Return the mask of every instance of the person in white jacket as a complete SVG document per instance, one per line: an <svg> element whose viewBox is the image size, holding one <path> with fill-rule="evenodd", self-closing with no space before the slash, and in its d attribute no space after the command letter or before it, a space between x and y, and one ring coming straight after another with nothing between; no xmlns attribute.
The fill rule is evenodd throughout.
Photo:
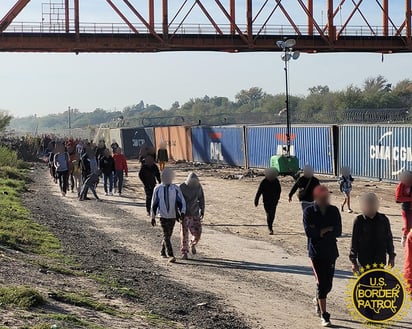
<svg viewBox="0 0 412 329"><path fill-rule="evenodd" d="M161 179L162 183L155 188L153 195L151 207L151 222L152 226L156 226L156 216L160 217L160 223L163 230L163 238L161 252L161 256L165 258L169 257L169 262L173 263L176 262L171 242L171 238L176 221L184 219L186 212L186 202L179 187L172 183L174 178L174 173L170 168L166 168L162 173Z"/></svg>

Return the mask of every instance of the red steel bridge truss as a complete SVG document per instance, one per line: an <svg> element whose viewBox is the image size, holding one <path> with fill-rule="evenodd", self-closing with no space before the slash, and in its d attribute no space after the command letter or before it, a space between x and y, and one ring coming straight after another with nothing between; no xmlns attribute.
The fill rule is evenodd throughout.
<svg viewBox="0 0 412 329"><path fill-rule="evenodd" d="M387 53L412 52L412 33L411 29L412 9L412 0L246 0L52 0L15 0L9 8L3 8L4 16L0 18L0 51L7 52L149 52L172 51L217 51L232 52L277 51L276 41L286 38L293 38L297 40L296 49L306 52L372 52ZM43 10L41 18L36 23L18 20L34 2L41 2ZM101 16L102 8L110 11L116 22L105 22ZM85 12L89 18L92 4L96 7L92 15L98 23L82 17ZM86 3L89 7L84 9Z"/></svg>

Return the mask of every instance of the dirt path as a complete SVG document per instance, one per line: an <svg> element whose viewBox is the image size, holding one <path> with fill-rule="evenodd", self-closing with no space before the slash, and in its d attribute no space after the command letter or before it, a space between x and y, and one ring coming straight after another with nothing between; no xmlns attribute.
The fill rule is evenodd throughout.
<svg viewBox="0 0 412 329"><path fill-rule="evenodd" d="M275 236L269 236L266 231L263 210L252 206L253 197L259 180L222 180L212 171L204 171L201 175L207 198L207 215L204 222L204 232L198 254L190 260L171 265L159 258L160 228L151 228L145 211L143 191L136 177L137 164L135 164L124 197L103 197L104 203L89 202L79 203L71 194L66 198L59 198L57 189L42 170L42 177L35 187L40 193L44 189L52 192L54 200L58 200L57 209L69 210L70 222L62 223L61 219L44 218L44 223L52 227L72 253L76 254L89 271L103 272L124 281L125 285L140 289L142 303L160 313L191 327L198 323L201 328L313 328L319 326L319 319L314 316L311 303L314 293L314 280L305 249L306 240L302 232L301 211L298 203L289 204L285 200L292 181L283 178L284 194L277 214ZM337 274L331 300L330 310L337 328L361 328L362 326L352 321L345 306L344 298L350 266L347 259L353 215L344 214L344 234L339 243L341 255L337 265ZM382 208L392 219L394 233L398 238L401 226L397 206L392 203L392 186L384 184L377 185L358 182L356 186L358 192L369 190L377 191L382 198ZM410 328L411 315L404 322L394 328ZM183 181L187 170L178 170L177 181ZM402 254L397 241L398 264L403 264ZM176 255L178 250L177 228L174 243ZM338 185L330 180L329 184L336 193ZM339 195L335 193L332 201L337 204ZM142 285L142 276L147 285ZM241 323L240 316L247 324Z"/></svg>

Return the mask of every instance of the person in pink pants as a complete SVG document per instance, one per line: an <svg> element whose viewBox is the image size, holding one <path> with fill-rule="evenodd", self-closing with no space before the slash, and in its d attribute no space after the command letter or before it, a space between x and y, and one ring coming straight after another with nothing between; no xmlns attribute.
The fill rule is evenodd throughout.
<svg viewBox="0 0 412 329"><path fill-rule="evenodd" d="M187 259L189 251L189 232L191 233L192 237L190 241L190 248L193 255L196 254L196 246L201 238L202 228L201 222L203 218L205 209L205 199L203 189L199 181L198 176L194 173L190 173L185 183L181 184L180 188L185 200L187 209L185 218L181 222L181 247L182 259Z"/></svg>

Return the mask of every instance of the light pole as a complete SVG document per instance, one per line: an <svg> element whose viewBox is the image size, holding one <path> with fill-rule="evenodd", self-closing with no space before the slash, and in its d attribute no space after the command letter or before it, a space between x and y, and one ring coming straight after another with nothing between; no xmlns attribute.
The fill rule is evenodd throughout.
<svg viewBox="0 0 412 329"><path fill-rule="evenodd" d="M291 136L290 132L291 128L290 117L290 106L289 83L289 62L291 59L296 60L300 57L300 51L293 51L293 48L296 44L296 40L292 39L288 39L283 41L277 41L276 45L281 48L283 52L281 58L284 63L285 81L285 87L286 97L285 101L286 107L286 143L287 141L286 150L286 154L289 158L290 156Z"/></svg>
<svg viewBox="0 0 412 329"><path fill-rule="evenodd" d="M281 57L284 62L285 81L286 97L285 101L286 105L286 117L287 121L286 128L286 150L284 150L284 145L282 145L282 154L278 153L270 158L270 167L276 169L282 176L290 175L296 178L299 172L299 160L295 156L291 155L291 133L290 106L289 83L289 61L292 59L297 60L300 55L300 51L294 51L293 48L296 44L296 41L293 39L287 39L276 42L276 44L282 51Z"/></svg>
<svg viewBox="0 0 412 329"><path fill-rule="evenodd" d="M72 107L68 106L68 129L71 130L71 108Z"/></svg>

